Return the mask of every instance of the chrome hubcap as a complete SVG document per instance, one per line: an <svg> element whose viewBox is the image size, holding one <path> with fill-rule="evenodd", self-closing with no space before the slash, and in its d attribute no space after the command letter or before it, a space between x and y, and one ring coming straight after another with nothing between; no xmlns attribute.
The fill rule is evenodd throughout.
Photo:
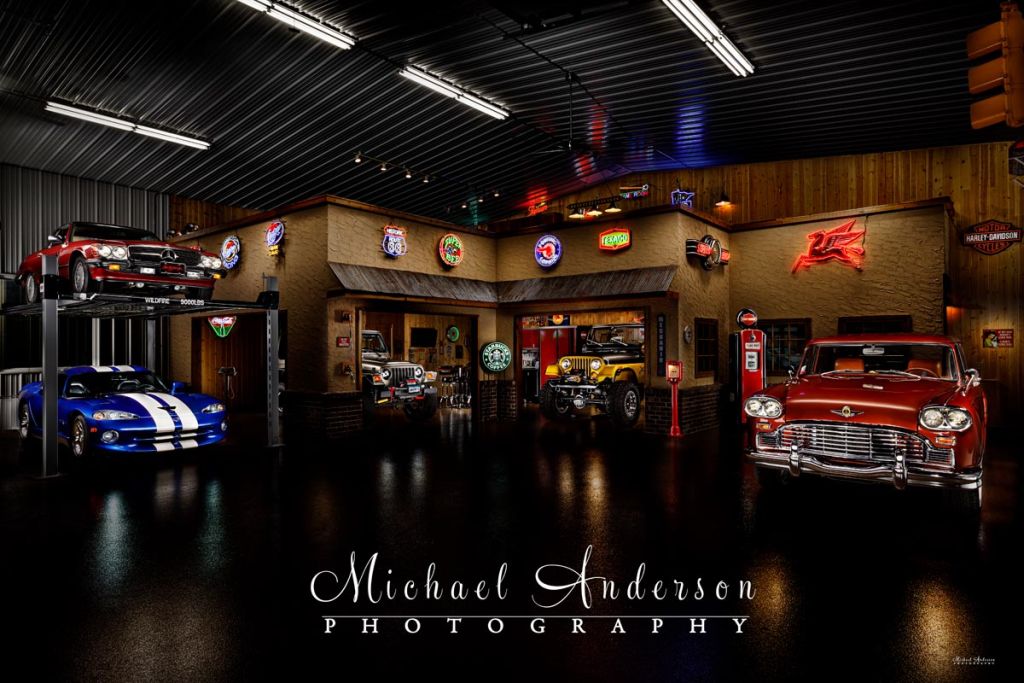
<svg viewBox="0 0 1024 683"><path fill-rule="evenodd" d="M635 391L630 391L625 395L624 402L624 408L627 415L631 417L635 414L638 408L638 397Z"/></svg>
<svg viewBox="0 0 1024 683"><path fill-rule="evenodd" d="M76 291L81 292L85 291L86 277L86 270L84 265L79 261L75 268L74 277L74 283Z"/></svg>
<svg viewBox="0 0 1024 683"><path fill-rule="evenodd" d="M28 438L29 433L29 415L27 406L22 406L19 418L19 432L22 439Z"/></svg>
<svg viewBox="0 0 1024 683"><path fill-rule="evenodd" d="M74 424L72 438L72 445L73 451L76 456L81 456L84 451L86 435L84 423L80 421L76 421Z"/></svg>
<svg viewBox="0 0 1024 683"><path fill-rule="evenodd" d="M29 275L25 282L27 297L30 301L34 301L36 298L37 285L34 276Z"/></svg>

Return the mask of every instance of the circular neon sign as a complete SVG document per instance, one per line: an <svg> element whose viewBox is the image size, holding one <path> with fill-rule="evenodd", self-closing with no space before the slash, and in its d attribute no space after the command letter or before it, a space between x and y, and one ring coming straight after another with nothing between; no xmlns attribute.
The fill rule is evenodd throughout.
<svg viewBox="0 0 1024 683"><path fill-rule="evenodd" d="M269 224L266 230L265 237L265 242L268 249L275 253L280 244L283 240L285 235L285 227L284 222L280 220L276 220Z"/></svg>
<svg viewBox="0 0 1024 683"><path fill-rule="evenodd" d="M220 254L224 267L230 270L238 265L240 258L241 245L240 238L236 235L229 235L222 243L220 249Z"/></svg>
<svg viewBox="0 0 1024 683"><path fill-rule="evenodd" d="M535 245L535 259L539 266L546 269L554 267L560 260L562 256L562 245L558 237L554 235L548 234L539 238Z"/></svg>
<svg viewBox="0 0 1024 683"><path fill-rule="evenodd" d="M736 318L737 324L744 328L751 328L757 325L758 320L758 316L752 309L744 308L739 311Z"/></svg>
<svg viewBox="0 0 1024 683"><path fill-rule="evenodd" d="M439 240L439 255L444 265L448 267L455 267L462 263L464 256L464 246L462 240L456 235L452 233L447 233Z"/></svg>
<svg viewBox="0 0 1024 683"><path fill-rule="evenodd" d="M490 373L497 373L502 372L510 366L512 359L512 352L508 345L499 341L492 341L484 346L481 351L481 363L484 369Z"/></svg>

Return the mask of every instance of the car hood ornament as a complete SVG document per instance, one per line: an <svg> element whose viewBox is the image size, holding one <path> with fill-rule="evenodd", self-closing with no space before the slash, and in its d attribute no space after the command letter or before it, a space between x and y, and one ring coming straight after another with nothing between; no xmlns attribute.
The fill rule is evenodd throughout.
<svg viewBox="0 0 1024 683"><path fill-rule="evenodd" d="M832 413L845 418L849 418L861 415L864 411L857 411L846 405L840 409L836 409L829 411Z"/></svg>

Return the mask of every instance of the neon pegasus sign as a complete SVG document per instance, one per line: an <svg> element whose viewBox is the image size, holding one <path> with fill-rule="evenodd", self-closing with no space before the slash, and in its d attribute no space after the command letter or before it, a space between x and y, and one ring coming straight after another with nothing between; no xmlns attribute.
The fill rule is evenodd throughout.
<svg viewBox="0 0 1024 683"><path fill-rule="evenodd" d="M799 256L793 265L792 272L795 273L802 268L809 267L834 260L861 271L865 253L863 242L865 230L853 230L856 219L847 222L831 230L819 230L808 234L807 239L811 241L806 253Z"/></svg>

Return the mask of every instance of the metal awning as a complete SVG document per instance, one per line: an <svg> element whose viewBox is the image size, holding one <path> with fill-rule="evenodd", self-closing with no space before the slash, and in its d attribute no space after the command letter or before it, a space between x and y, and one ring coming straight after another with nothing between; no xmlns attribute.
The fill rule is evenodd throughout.
<svg viewBox="0 0 1024 683"><path fill-rule="evenodd" d="M497 300L495 284L471 279L417 273L394 269L379 268L331 262L330 267L345 290L352 292L466 301L495 304Z"/></svg>
<svg viewBox="0 0 1024 683"><path fill-rule="evenodd" d="M477 280L331 262L330 267L345 290L350 292L485 303L512 304L541 301L663 295L668 292L677 269L673 266L654 267L569 276L556 276L492 283Z"/></svg>
<svg viewBox="0 0 1024 683"><path fill-rule="evenodd" d="M509 304L539 301L603 298L619 296L628 297L642 295L662 295L668 292L677 270L676 266L657 267L633 269L581 275L548 277L526 280L506 281L497 283L498 303Z"/></svg>

